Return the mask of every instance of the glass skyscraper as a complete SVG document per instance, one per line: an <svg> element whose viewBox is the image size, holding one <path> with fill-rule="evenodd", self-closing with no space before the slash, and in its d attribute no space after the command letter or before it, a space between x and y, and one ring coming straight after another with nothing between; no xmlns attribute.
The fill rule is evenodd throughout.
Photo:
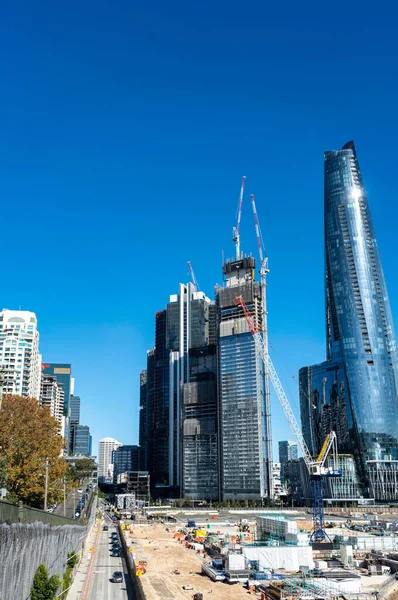
<svg viewBox="0 0 398 600"><path fill-rule="evenodd" d="M241 307L234 304L235 297L242 295L254 320L263 329L263 312L261 283L254 281L254 275L256 263L254 257L246 257L236 261L227 261L223 266L226 286L216 289L216 301L218 312L219 414L220 432L220 491L223 500L260 500L268 495L271 484L272 470L272 456L267 456L267 441L272 434L267 429L265 395L265 375L263 362L256 349L254 340Z"/></svg>
<svg viewBox="0 0 398 600"><path fill-rule="evenodd" d="M349 141L341 150L324 152L324 182L326 333L327 359L324 363L300 369L300 403L303 432L310 451L317 454L326 435L331 429L336 430L339 452L354 455L363 494L383 500L383 486L374 486L370 475L376 468L390 477L398 470L398 412L397 381L398 371L395 335L388 295L369 207L354 143Z"/></svg>
<svg viewBox="0 0 398 600"><path fill-rule="evenodd" d="M57 363L48 363L42 364L43 374L48 375L55 376L59 384L61 385L64 392L64 407L65 415L69 417L69 404L71 384L71 364Z"/></svg>

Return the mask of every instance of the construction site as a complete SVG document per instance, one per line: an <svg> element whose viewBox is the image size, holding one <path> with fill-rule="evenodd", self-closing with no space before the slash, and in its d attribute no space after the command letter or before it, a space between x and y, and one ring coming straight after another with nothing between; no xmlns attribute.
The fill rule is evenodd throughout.
<svg viewBox="0 0 398 600"><path fill-rule="evenodd" d="M209 594L214 598L225 599L251 596L272 600L303 598L307 600L371 600L374 596L395 599L398 592L398 517L388 505L378 506L369 498L370 514L325 514L325 492L330 509L334 498L346 504L359 506L363 498L357 478L357 459L351 454L339 454L338 443L348 444L348 432L338 420L345 418L345 387L336 385L328 406L326 400L327 378L323 379L322 418L316 431L318 438L315 444L298 422L269 353L267 298L268 261L261 233L254 196L250 196L254 219L260 263L260 281L255 281L256 259L241 253L240 228L245 180L243 176L234 231L235 257L223 263L224 285L216 287L218 372L213 352L214 372L219 376L217 396L214 381L195 381L195 385L184 390L184 446L183 487L191 498L220 498L225 502L253 501L259 505L266 499L270 506L277 500L274 488L271 419L271 384L301 454L300 466L305 472L311 508L305 515L289 510L258 509L248 518L230 510L231 521L225 521L217 511L203 511L184 519L172 510L163 515L146 513L144 519L127 525L124 532L129 551L134 557L136 573L149 600L180 598L202 599ZM380 475L379 460L369 480L373 484ZM192 267L189 262L195 292L199 289ZM396 483L396 478L386 483L389 493ZM202 416L197 407L202 404L208 409ZM198 447L198 433L203 433L202 446ZM215 427L216 415L220 415L219 431Z"/></svg>
<svg viewBox="0 0 398 600"><path fill-rule="evenodd" d="M311 544L312 522L293 514L263 513L250 519L238 519L233 523L219 521L216 514L202 516L185 524L159 521L122 524L125 540L134 561L137 575L148 600L179 598L184 599L211 595L216 600L250 597L273 600L302 597L308 600L354 599L371 600L376 592L380 597L395 599L398 594L398 581L395 576L398 571L398 521L382 520L374 521L368 531L363 530L366 520L345 521L335 517L326 522L329 541Z"/></svg>

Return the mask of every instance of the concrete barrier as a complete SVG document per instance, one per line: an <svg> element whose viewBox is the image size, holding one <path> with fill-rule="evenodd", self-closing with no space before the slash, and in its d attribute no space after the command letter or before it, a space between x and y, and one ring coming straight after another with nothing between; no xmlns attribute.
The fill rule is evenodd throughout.
<svg viewBox="0 0 398 600"><path fill-rule="evenodd" d="M119 533L125 555L126 559L126 563L129 577L133 588L136 600L148 600L141 581L141 577L136 576L136 570L134 561L132 555L129 550L125 537L124 532L121 528L120 522L119 524Z"/></svg>

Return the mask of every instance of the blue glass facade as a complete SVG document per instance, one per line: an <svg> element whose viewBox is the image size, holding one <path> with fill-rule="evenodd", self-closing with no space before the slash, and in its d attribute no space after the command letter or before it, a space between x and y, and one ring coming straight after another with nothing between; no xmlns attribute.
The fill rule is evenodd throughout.
<svg viewBox="0 0 398 600"><path fill-rule="evenodd" d="M263 441L265 428L264 412L265 392L265 382L263 362L256 351L255 343L251 333L223 337L219 339L220 388L220 419L222 438L222 499L234 499L261 498L266 495L264 469L265 458Z"/></svg>
<svg viewBox="0 0 398 600"><path fill-rule="evenodd" d="M71 375L71 364L55 363L47 363L42 365L44 375L45 374L51 375L56 377L59 384L61 385L64 392L64 414L68 417L69 401L70 397Z"/></svg>
<svg viewBox="0 0 398 600"><path fill-rule="evenodd" d="M337 431L339 451L354 454L365 494L368 487L367 460L393 460L398 458L398 412L397 383L398 369L395 337L389 300L372 221L354 144L350 141L340 151L326 151L324 167L325 269L327 362L300 370L300 397L303 432L310 450L317 453L326 434L331 428Z"/></svg>
<svg viewBox="0 0 398 600"><path fill-rule="evenodd" d="M88 426L76 425L74 428L74 454L77 455L90 456L90 431Z"/></svg>

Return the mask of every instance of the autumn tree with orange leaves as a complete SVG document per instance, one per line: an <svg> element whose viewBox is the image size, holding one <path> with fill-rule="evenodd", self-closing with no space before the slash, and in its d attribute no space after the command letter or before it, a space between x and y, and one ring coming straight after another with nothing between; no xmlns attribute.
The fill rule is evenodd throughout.
<svg viewBox="0 0 398 600"><path fill-rule="evenodd" d="M60 433L60 423L51 415L48 407L41 407L36 399L4 394L0 414L0 476L3 480L0 484L7 489L10 498L22 500L25 504L43 509L45 480L45 460L49 459L48 503L59 501L63 496L62 481L67 469L67 462L60 456L64 445L64 440Z"/></svg>

